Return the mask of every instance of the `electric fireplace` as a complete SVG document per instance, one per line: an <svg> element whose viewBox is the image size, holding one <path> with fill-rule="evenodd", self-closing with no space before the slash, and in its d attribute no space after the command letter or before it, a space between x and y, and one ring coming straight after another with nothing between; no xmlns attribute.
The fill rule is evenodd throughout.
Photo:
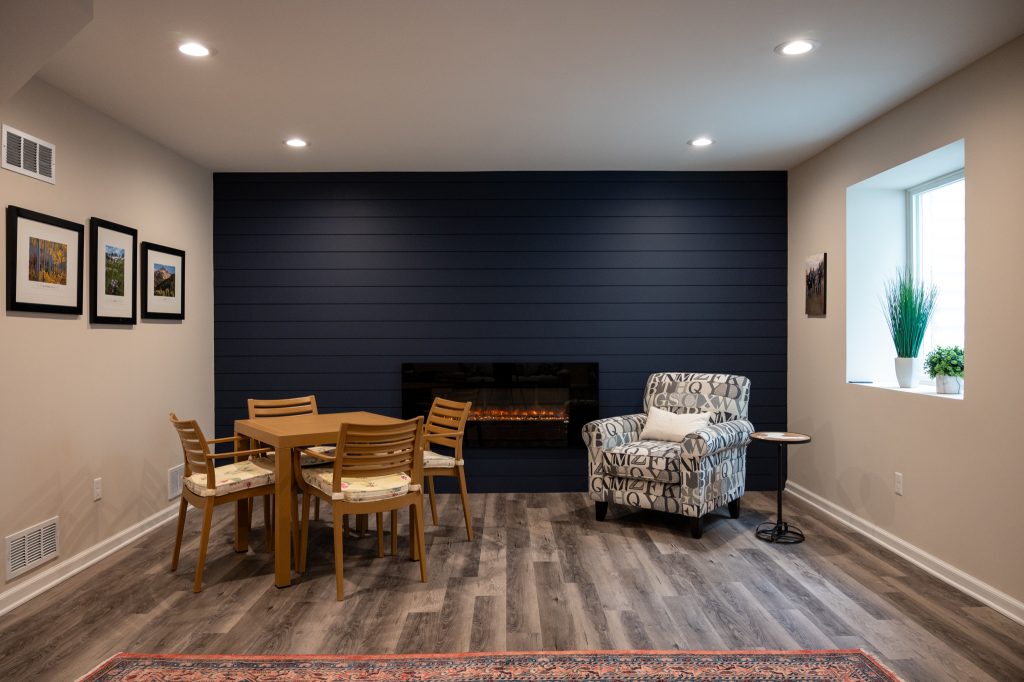
<svg viewBox="0 0 1024 682"><path fill-rule="evenodd" d="M427 413L435 396L453 400L473 402L464 440L467 447L522 448L562 448L582 446L581 427L598 417L598 363L402 363L402 387L403 417L410 418Z"/></svg>

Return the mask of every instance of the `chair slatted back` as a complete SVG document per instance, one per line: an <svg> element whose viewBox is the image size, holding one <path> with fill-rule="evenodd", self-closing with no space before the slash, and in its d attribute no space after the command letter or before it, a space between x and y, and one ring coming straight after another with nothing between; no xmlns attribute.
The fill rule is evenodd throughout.
<svg viewBox="0 0 1024 682"><path fill-rule="evenodd" d="M260 418L268 418L305 415L310 414L314 415L318 414L315 395L310 395L295 398L277 399L247 399L249 419Z"/></svg>
<svg viewBox="0 0 1024 682"><path fill-rule="evenodd" d="M435 397L424 426L425 445L429 450L431 445L438 444L459 450L460 439L454 434L464 431L472 406L472 402L460 402L448 400L440 397Z"/></svg>
<svg viewBox="0 0 1024 682"><path fill-rule="evenodd" d="M216 487L213 461L207 458L210 453L209 444L196 420L179 420L174 413L170 413L170 420L178 435L183 449L184 459L184 474L186 478L194 473L205 474L207 478L207 487L212 489Z"/></svg>
<svg viewBox="0 0 1024 682"><path fill-rule="evenodd" d="M351 424L342 424L339 430L333 473L333 490L340 493L340 478L345 477L366 477L405 473L409 475L413 483L422 484L423 477L422 416L395 424L370 426Z"/></svg>

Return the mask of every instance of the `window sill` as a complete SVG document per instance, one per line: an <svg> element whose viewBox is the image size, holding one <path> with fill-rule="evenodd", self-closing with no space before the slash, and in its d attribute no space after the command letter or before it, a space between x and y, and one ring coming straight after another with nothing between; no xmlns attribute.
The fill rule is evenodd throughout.
<svg viewBox="0 0 1024 682"><path fill-rule="evenodd" d="M936 392L934 385L921 385L911 388L901 388L895 383L856 383L848 382L848 385L870 388L888 390L904 393L935 397L937 398L955 400L963 400L964 396L963 391L959 394L940 394Z"/></svg>

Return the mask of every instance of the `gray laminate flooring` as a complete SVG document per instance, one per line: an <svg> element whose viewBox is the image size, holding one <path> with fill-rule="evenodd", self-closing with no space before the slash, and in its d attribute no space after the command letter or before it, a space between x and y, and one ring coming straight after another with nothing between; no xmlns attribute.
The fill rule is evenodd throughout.
<svg viewBox="0 0 1024 682"><path fill-rule="evenodd" d="M404 520L398 557L377 558L375 536L346 541L346 601L335 602L330 530L325 521L313 526L308 571L285 590L273 587L271 556L263 550L262 514L257 508L252 550L242 555L231 551L232 513L228 507L217 512L202 594L190 592L197 551L198 514L191 510L179 573L168 573L174 524L163 527L0 619L0 680L72 680L115 652L272 654L430 652L595 649L781 649L862 648L874 654L906 680L1024 680L1024 628L790 498L786 512L809 536L801 546L771 546L754 539L753 528L773 513L775 493L747 493L740 519L712 516L701 541L693 540L679 518L612 506L606 522L597 522L586 494L562 494L472 494L477 540L466 542L458 496L440 495L441 525L427 527L429 583L420 584L417 565L408 560Z"/></svg>

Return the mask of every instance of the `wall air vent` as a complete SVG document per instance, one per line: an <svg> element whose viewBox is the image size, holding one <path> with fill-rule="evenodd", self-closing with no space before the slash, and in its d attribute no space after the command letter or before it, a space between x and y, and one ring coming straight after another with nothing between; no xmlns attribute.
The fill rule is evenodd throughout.
<svg viewBox="0 0 1024 682"><path fill-rule="evenodd" d="M47 182L55 185L55 146L49 143L4 124L2 128L2 158L0 164L3 168Z"/></svg>
<svg viewBox="0 0 1024 682"><path fill-rule="evenodd" d="M7 565L6 574L6 580L8 581L58 556L58 523L59 517L54 517L48 520L29 528L7 536L5 540Z"/></svg>

